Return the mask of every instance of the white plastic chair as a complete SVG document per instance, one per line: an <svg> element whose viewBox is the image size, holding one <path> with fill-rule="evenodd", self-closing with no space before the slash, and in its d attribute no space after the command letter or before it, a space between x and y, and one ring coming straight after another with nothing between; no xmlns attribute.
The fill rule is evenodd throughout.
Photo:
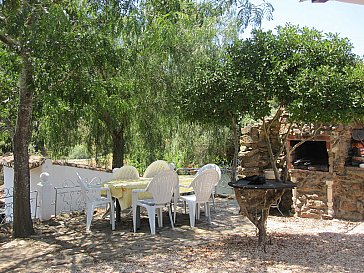
<svg viewBox="0 0 364 273"><path fill-rule="evenodd" d="M93 215L95 208L110 205L110 221L112 226L112 230L115 230L115 221L114 206L111 195L110 189L107 187L103 187L99 184L93 184L95 177L88 184L86 180L82 179L80 175L77 173L77 180L81 188L81 193L85 200L86 204L86 232L90 231L91 222L93 217ZM102 190L106 192L106 197L101 195Z"/></svg>
<svg viewBox="0 0 364 273"><path fill-rule="evenodd" d="M280 197L277 201L271 204L270 208L276 208L283 217L284 215L282 211L281 211L279 206L281 201L281 199Z"/></svg>
<svg viewBox="0 0 364 273"><path fill-rule="evenodd" d="M215 164L207 164L197 170L196 176L201 174L203 172L207 170L212 170L210 169L216 170L219 176L219 178L214 187L214 189L211 196L212 196L213 206L215 210L215 197L216 187L221 179L221 171L220 167Z"/></svg>
<svg viewBox="0 0 364 273"><path fill-rule="evenodd" d="M176 169L176 168L175 164L171 162L172 163L167 164L169 165L169 169L173 171L177 170Z"/></svg>
<svg viewBox="0 0 364 273"><path fill-rule="evenodd" d="M132 192L132 202L133 220L133 224L134 232L136 232L137 226L137 208L138 206L146 208L148 212L149 223L152 236L155 235L155 217L156 211L158 216L158 223L159 227L163 226L162 216L163 208L166 207L168 208L169 216L171 223L172 229L174 229L173 218L172 220L171 203L173 194L177 191L179 183L177 173L171 170L167 170L158 173L152 180L145 189L134 189ZM152 194L152 199L145 199L139 200L138 195L142 192L148 192Z"/></svg>
<svg viewBox="0 0 364 273"><path fill-rule="evenodd" d="M137 169L133 166L130 166L126 165L120 168L115 168L113 171L112 179L114 180L129 179L138 179L139 177L139 173Z"/></svg>
<svg viewBox="0 0 364 273"><path fill-rule="evenodd" d="M166 170L170 170L169 164L166 161L162 160L157 160L150 164L145 171L143 177L146 178L152 178L157 174L162 171Z"/></svg>
<svg viewBox="0 0 364 273"><path fill-rule="evenodd" d="M212 169L201 172L198 176L196 176L189 186L193 188L194 194L192 195L180 196L181 200L187 203L189 210L190 226L193 227L195 226L195 218L199 219L200 204L204 204L205 208L205 214L208 218L209 223L211 223L211 216L210 211L209 200L216 184L217 184L219 180L219 176L217 170ZM198 211L196 212L196 206Z"/></svg>

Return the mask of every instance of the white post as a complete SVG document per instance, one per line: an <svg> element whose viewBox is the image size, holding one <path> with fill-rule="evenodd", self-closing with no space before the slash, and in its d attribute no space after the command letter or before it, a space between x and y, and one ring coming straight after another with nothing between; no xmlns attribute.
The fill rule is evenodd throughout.
<svg viewBox="0 0 364 273"><path fill-rule="evenodd" d="M49 181L49 173L45 172L44 172L40 174L40 176L41 182L37 184L39 188L39 218L41 221L48 220L50 219L54 210L52 202L52 198L54 195L53 190L54 192L54 189L52 185Z"/></svg>
<svg viewBox="0 0 364 273"><path fill-rule="evenodd" d="M297 216L298 216L298 212L296 208L297 208L297 189L296 187L292 189L292 198L293 204L292 206L294 210L294 215ZM291 182L295 183L296 185L296 178L292 177L291 178Z"/></svg>
<svg viewBox="0 0 364 273"><path fill-rule="evenodd" d="M327 189L327 198L328 214L331 218L332 217L334 216L333 201L333 190L332 185L333 187L333 182L332 180L328 180L326 181Z"/></svg>

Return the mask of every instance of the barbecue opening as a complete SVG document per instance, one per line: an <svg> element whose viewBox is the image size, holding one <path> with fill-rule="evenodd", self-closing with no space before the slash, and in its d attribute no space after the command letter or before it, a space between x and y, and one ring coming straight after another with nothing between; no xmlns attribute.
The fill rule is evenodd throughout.
<svg viewBox="0 0 364 273"><path fill-rule="evenodd" d="M328 158L329 158L327 150L326 141L306 141L294 150L291 155L291 164L294 169L298 169L320 171L329 171L329 162ZM290 147L294 147L301 140L290 140Z"/></svg>

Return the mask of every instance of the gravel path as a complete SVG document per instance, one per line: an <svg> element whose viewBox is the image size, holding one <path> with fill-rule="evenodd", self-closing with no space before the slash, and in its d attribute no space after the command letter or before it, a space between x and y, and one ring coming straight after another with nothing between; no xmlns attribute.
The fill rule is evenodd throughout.
<svg viewBox="0 0 364 273"><path fill-rule="evenodd" d="M93 221L91 234L85 232L85 215L62 216L47 222L36 224L37 235L25 240L10 240L6 238L7 230L3 228L0 234L0 272L210 272L364 272L364 223L338 220L321 220L287 217L269 216L267 226L269 240L266 253L257 250L256 230L248 220L238 214L238 206L234 200L218 199L211 227L203 216L197 223L197 228L191 229L188 224L188 215L182 214L182 210L178 213L176 229L171 231L167 217L164 222L165 227L159 228L156 236L150 236L147 217L143 217L140 231L135 234L130 232L132 225L130 212L126 212L122 217L122 222L113 233L107 220L102 220L99 213Z"/></svg>

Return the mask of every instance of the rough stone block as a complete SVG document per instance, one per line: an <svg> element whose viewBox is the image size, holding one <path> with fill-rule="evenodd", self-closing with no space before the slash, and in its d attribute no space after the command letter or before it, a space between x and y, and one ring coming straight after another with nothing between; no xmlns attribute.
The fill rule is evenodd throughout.
<svg viewBox="0 0 364 273"><path fill-rule="evenodd" d="M253 126L245 126L247 127L241 128L241 133L242 135L246 135L250 134L252 127Z"/></svg>
<svg viewBox="0 0 364 273"><path fill-rule="evenodd" d="M243 152L251 150L251 147L244 145L242 146L240 146L240 151Z"/></svg>
<svg viewBox="0 0 364 273"><path fill-rule="evenodd" d="M358 210L356 202L348 201L342 201L340 207L341 210L346 211L353 212Z"/></svg>
<svg viewBox="0 0 364 273"><path fill-rule="evenodd" d="M242 151L239 152L238 156L241 157L249 158L257 155L260 152L256 149L254 150Z"/></svg>
<svg viewBox="0 0 364 273"><path fill-rule="evenodd" d="M319 219L321 219L321 215L319 214L313 213L308 211L306 212L301 212L300 216L303 218Z"/></svg>
<svg viewBox="0 0 364 273"><path fill-rule="evenodd" d="M249 146L246 144L250 144L256 142L256 140L254 140L251 136L247 135L242 135L240 138L240 144L242 145L244 145Z"/></svg>

